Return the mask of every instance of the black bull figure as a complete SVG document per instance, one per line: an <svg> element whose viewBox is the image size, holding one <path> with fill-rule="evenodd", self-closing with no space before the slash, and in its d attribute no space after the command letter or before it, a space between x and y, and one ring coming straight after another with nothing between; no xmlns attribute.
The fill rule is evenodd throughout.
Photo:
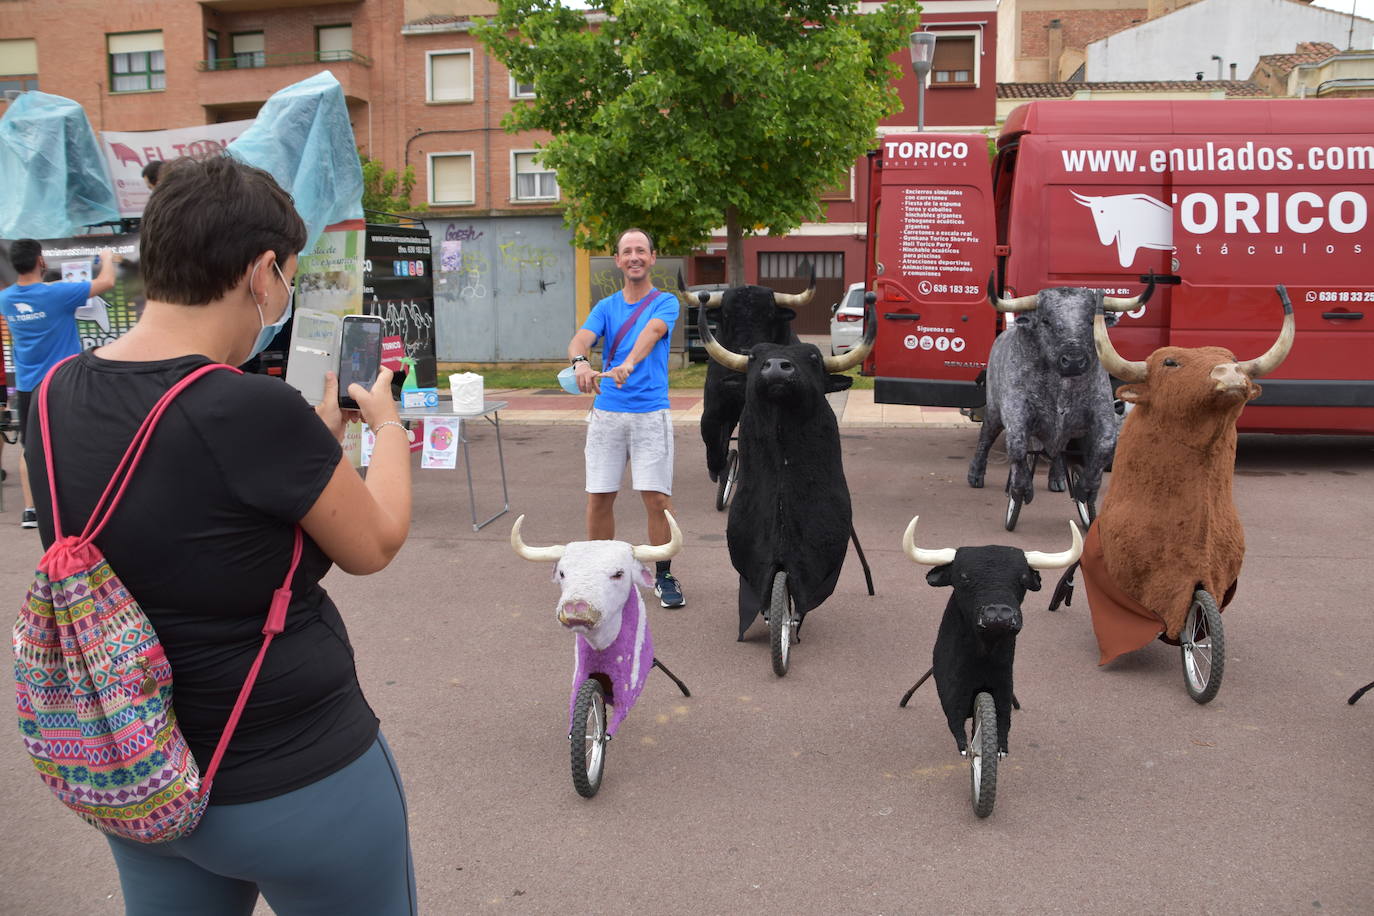
<svg viewBox="0 0 1374 916"><path fill-rule="evenodd" d="M1051 554L997 545L923 550L915 544L915 532L919 516L912 519L903 535L903 550L914 563L933 567L925 577L931 586L953 588L938 630L931 669L900 700L904 708L915 691L933 672L937 691L951 733L961 754L968 752L964 722L972 716L976 694L984 691L992 696L996 712L999 753L1007 753L1012 708L1020 708L1013 693L1013 671L1016 637L1023 625L1021 604L1027 591L1038 591L1041 586L1039 571L1067 567L1078 560L1084 543L1077 527L1070 521L1072 544L1068 551Z"/></svg>
<svg viewBox="0 0 1374 916"><path fill-rule="evenodd" d="M1093 320L1101 303L1115 323L1117 313L1134 309L1149 299L1154 287L1153 280L1138 298L1105 297L1097 289L1053 288L1031 295L1004 300L997 297L989 279L989 299L995 310L1015 316L1012 323L995 341L989 355L986 410L980 436L967 474L970 487L983 487L989 449L1004 428L1010 468L1009 493L1026 504L1033 499L1030 455L1042 451L1050 460L1049 490L1060 493L1066 486L1064 451L1073 439L1081 444L1083 465L1081 498L1091 509L1095 506L1103 471L1112 460L1119 428L1109 377L1099 362L1093 340Z"/></svg>
<svg viewBox="0 0 1374 916"><path fill-rule="evenodd" d="M711 293L702 299L702 311L711 310L718 319L720 331L718 342L733 353L746 353L757 343L796 344L801 343L790 325L797 313L794 309L806 306L815 294L815 273L813 267L808 288L799 294L778 293L766 287L747 285ZM746 377L714 361L707 367L700 432L706 448L707 469L711 480L716 481L725 469L730 442L744 409Z"/></svg>
<svg viewBox="0 0 1374 916"><path fill-rule="evenodd" d="M843 357L826 357L812 344L757 343L746 353L733 352L714 340L703 308L699 323L702 340L710 356L725 368L744 377L744 405L739 424L740 483L728 517L727 540L732 563L739 574L739 639L769 600L774 573L784 570L799 619L830 597L839 576L852 532L852 506L843 470L837 420L824 395L847 387L851 380L835 375L860 364L872 347L878 325L870 313L862 342Z"/></svg>

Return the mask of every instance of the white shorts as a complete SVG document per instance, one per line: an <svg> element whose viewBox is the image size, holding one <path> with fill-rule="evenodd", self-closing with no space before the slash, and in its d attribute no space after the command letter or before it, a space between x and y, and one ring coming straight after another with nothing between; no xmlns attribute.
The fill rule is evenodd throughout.
<svg viewBox="0 0 1374 916"><path fill-rule="evenodd" d="M673 428L668 410L638 413L604 411L593 408L586 419L588 425L585 449L586 473L586 491L590 493L613 493L619 490L627 459L631 465L633 490L641 491L657 491L671 496L674 450Z"/></svg>

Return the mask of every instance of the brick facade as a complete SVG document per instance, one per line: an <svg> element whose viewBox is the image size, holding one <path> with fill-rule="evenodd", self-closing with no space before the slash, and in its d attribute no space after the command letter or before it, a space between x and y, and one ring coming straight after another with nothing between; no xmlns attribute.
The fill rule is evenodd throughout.
<svg viewBox="0 0 1374 916"><path fill-rule="evenodd" d="M1027 10L1021 14L1018 57L1029 58L1045 57L1049 53L1051 22L1058 19L1063 49L1083 50L1087 44L1134 24L1145 21L1148 10L1143 8L1118 9Z"/></svg>

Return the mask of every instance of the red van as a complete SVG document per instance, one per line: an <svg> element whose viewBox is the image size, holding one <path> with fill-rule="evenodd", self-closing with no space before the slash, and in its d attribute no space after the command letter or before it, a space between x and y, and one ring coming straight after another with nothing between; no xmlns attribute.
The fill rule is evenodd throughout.
<svg viewBox="0 0 1374 916"><path fill-rule="evenodd" d="M1026 295L1055 285L1101 288L1116 296L1135 295L1151 272L1159 283L1152 299L1111 331L1115 346L1127 359L1142 359L1158 346L1224 345L1244 359L1262 352L1273 342L1282 318L1274 284L1285 283L1296 309L1297 335L1291 354L1239 420L1242 431L1374 434L1374 99L1221 101L1031 102L1011 112L989 170L984 136L926 134L886 135L870 159L867 286L878 294L879 338L865 370L874 376L878 402L975 407L983 402L977 382L997 327L997 315L986 303L986 282L995 271L1002 296Z"/></svg>

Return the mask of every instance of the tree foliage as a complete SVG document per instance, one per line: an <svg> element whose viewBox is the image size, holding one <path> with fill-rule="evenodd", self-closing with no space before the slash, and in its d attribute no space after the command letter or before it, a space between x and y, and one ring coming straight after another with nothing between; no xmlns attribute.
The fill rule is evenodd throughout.
<svg viewBox="0 0 1374 916"><path fill-rule="evenodd" d="M818 193L846 179L849 167L872 146L878 121L899 109L893 82L899 69L888 60L916 23L914 0L891 0L874 13L858 14L857 3L826 0L592 0L590 17L555 0L498 0L497 15L476 31L488 48L520 81L534 83L536 99L513 110L503 123L508 131L547 130L554 136L541 147L541 162L556 171L567 200L566 220L581 247L610 248L619 229L634 225L653 231L662 249L679 253L703 246L713 229L726 225L733 256L741 235L762 231L780 235L819 217Z"/></svg>
<svg viewBox="0 0 1374 916"><path fill-rule="evenodd" d="M363 181L362 205L366 211L377 211L366 214L368 221L384 223L398 222L397 218L386 214L403 214L425 209L425 204L414 205L410 200L416 180L413 168L408 166L400 173L394 170L388 170L380 160L371 159L359 150Z"/></svg>

